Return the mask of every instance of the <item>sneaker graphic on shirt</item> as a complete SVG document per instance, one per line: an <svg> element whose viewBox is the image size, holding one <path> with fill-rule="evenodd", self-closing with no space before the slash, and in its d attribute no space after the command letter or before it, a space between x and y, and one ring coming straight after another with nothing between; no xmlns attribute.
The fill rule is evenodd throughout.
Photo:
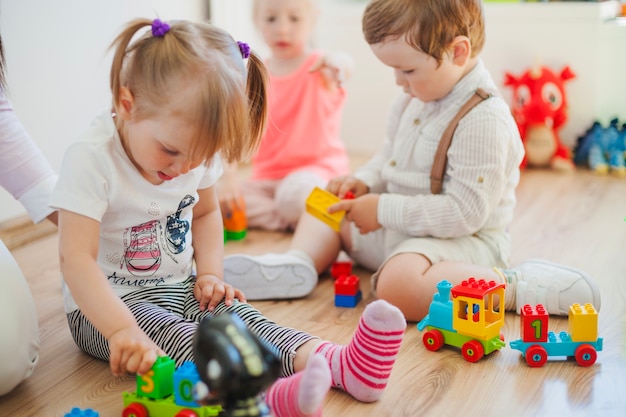
<svg viewBox="0 0 626 417"><path fill-rule="evenodd" d="M174 214L167 216L167 222L165 231L167 247L173 254L178 254L184 251L186 247L186 238L190 228L189 222L180 218L183 209L191 205L195 202L195 198L190 195L186 195L181 201L176 212Z"/></svg>
<svg viewBox="0 0 626 417"><path fill-rule="evenodd" d="M123 261L126 265L127 269L132 275L142 277L153 275L159 268L161 264L161 250L158 243L158 220L151 220L151 221L126 229L124 233L124 241L125 251Z"/></svg>

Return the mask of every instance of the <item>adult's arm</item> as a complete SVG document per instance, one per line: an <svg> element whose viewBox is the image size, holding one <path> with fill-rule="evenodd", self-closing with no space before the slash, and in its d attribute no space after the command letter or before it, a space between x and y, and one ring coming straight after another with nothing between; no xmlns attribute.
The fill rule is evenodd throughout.
<svg viewBox="0 0 626 417"><path fill-rule="evenodd" d="M36 223L40 222L47 217L56 224L56 212L47 205L57 179L57 175L41 151L20 122L4 92L0 91L0 185L24 206L32 220Z"/></svg>

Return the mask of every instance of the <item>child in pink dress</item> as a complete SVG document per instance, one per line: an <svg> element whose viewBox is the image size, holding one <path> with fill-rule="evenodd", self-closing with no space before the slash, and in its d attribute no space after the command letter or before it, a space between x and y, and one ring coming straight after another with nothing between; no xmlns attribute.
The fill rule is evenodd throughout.
<svg viewBox="0 0 626 417"><path fill-rule="evenodd" d="M312 0L255 0L253 18L272 54L265 62L270 72L269 117L266 131L257 154L252 158L252 175L241 184L238 177L236 164L229 166L219 184L218 191L221 208L225 218L233 209L245 207L249 227L271 230L288 230L294 228L305 207L305 200L314 186L325 187L329 179L349 172L348 156L340 137L342 113L346 98L346 92L342 84L349 75L352 64L350 59L342 54L328 54L308 48L319 11Z"/></svg>

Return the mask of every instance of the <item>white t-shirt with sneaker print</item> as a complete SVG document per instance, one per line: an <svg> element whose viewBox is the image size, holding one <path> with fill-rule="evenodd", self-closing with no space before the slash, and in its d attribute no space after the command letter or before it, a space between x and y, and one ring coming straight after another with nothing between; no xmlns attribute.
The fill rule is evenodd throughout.
<svg viewBox="0 0 626 417"><path fill-rule="evenodd" d="M185 281L192 273L193 255L191 226L194 206L198 200L197 190L213 186L222 173L222 164L218 155L208 164L203 164L188 173L158 185L151 184L137 170L125 152L110 112L106 112L96 118L78 142L71 145L66 152L60 171L58 181L50 202L50 207L67 210L100 221L100 235L97 262L116 293L121 296L141 288ZM65 312L70 313L78 308L67 286L63 281Z"/></svg>

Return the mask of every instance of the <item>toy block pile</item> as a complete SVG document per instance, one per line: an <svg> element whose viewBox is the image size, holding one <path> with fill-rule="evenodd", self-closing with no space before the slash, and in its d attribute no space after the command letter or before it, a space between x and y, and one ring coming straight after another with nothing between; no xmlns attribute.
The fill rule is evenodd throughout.
<svg viewBox="0 0 626 417"><path fill-rule="evenodd" d="M362 298L362 293L360 289L360 281L358 276L352 274L352 263L349 261L336 261L331 268L331 275L334 279L335 299L335 306L353 308L359 303Z"/></svg>

